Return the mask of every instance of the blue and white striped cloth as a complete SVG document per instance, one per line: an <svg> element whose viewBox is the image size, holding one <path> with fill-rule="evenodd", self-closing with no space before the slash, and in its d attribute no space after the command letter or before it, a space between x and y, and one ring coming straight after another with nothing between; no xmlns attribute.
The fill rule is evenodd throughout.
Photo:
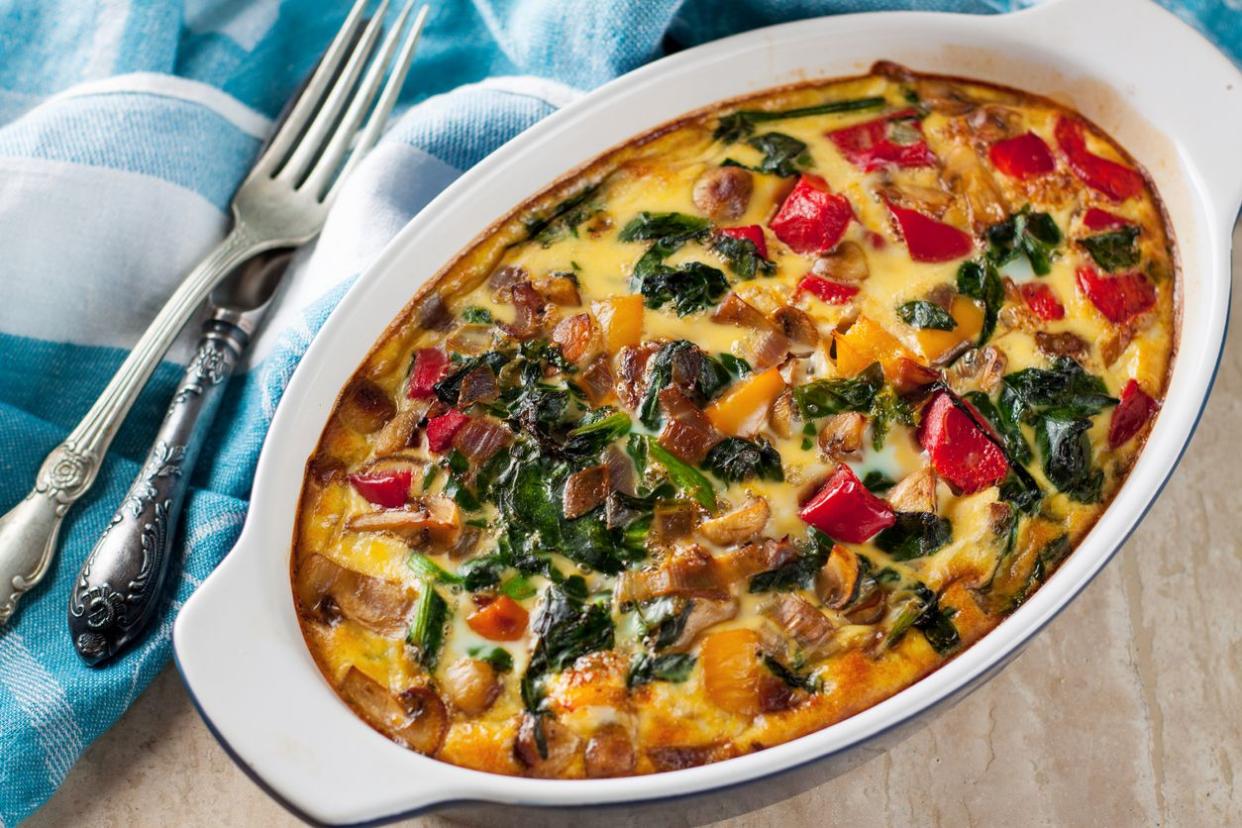
<svg viewBox="0 0 1242 828"><path fill-rule="evenodd" d="M42 458L80 418L174 285L224 231L230 194L245 173L275 113L338 27L349 3L342 0L0 0L0 512L25 495ZM442 0L434 6L403 103L409 107L343 194L316 249L299 257L290 289L254 349L246 372L234 379L184 512L184 569L153 636L103 670L83 668L72 648L64 623L71 579L135 472L172 390L190 337L162 365L113 446L96 487L70 517L53 572L25 601L15 624L0 632L0 828L24 819L52 794L85 747L116 720L168 660L170 623L186 597L230 548L244 520L254 461L280 396L299 357L351 279L429 198L500 144L588 89L671 50L764 24L828 13L891 7L994 13L1018 4L1009 0L743 0L723 6L711 0ZM1237 0L1165 0L1205 30L1236 60L1242 57L1242 19Z"/></svg>

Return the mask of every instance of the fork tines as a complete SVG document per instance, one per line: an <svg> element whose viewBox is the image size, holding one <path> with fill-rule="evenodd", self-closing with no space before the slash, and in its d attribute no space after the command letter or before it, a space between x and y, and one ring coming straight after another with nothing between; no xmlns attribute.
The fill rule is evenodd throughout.
<svg viewBox="0 0 1242 828"><path fill-rule="evenodd" d="M371 0L357 0L286 118L251 174L275 179L299 190L305 190L326 202L337 194L338 184L377 141L399 95L429 10L424 4L409 23L415 0L408 0L381 44L380 37L389 0L381 0L369 19L364 13Z"/></svg>

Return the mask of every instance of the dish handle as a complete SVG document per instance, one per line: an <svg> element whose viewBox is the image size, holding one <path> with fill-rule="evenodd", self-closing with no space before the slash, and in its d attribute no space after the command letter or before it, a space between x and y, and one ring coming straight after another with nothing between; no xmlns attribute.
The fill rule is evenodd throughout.
<svg viewBox="0 0 1242 828"><path fill-rule="evenodd" d="M1116 66L1127 66L1129 87L1160 99L1161 119L1174 122L1169 130L1210 196L1210 207L1228 235L1242 206L1242 72L1215 46L1191 26L1152 0L1050 0L1013 17L1025 42L1057 43L1057 50L1074 54L1088 70L1099 67L1101 77L1115 73ZM1181 125L1196 125L1188 129L1176 129Z"/></svg>

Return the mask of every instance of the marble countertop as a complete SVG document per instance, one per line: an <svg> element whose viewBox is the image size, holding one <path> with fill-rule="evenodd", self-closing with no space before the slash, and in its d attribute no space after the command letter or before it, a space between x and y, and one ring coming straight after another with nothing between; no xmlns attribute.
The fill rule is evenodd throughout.
<svg viewBox="0 0 1242 828"><path fill-rule="evenodd" d="M1242 344L1235 332L1228 343L1213 397L1189 450L1157 504L1124 548L1090 587L997 678L890 750L789 798L738 815L709 804L680 809L676 803L640 820L645 825L811 826L968 825L1242 825L1242 695L1242 467L1235 442L1242 417ZM144 826L183 825L298 825L233 764L202 724L170 666L113 729L89 748L55 797L27 823L34 828L72 824ZM1242 230L1235 233L1234 273L1242 272ZM433 815L410 822L428 827L458 823ZM1238 320L1242 297L1236 292L1232 311Z"/></svg>

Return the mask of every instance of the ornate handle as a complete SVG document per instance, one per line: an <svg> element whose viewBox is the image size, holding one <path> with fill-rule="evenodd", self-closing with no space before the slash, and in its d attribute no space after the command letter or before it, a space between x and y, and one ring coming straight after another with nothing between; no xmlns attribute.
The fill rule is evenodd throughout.
<svg viewBox="0 0 1242 828"><path fill-rule="evenodd" d="M247 343L247 333L218 317L207 320L196 354L187 367L143 467L79 573L69 605L69 625L75 647L83 659L93 665L108 659L145 629L161 599L171 556L173 535L193 464L221 399L225 385Z"/></svg>
<svg viewBox="0 0 1242 828"><path fill-rule="evenodd" d="M11 618L22 595L38 583L50 567L61 522L71 505L91 487L111 442L137 396L171 343L218 282L245 259L270 245L257 242L239 221L214 250L190 273L166 303L82 421L47 457L37 475L35 487L25 499L0 519L0 626Z"/></svg>

